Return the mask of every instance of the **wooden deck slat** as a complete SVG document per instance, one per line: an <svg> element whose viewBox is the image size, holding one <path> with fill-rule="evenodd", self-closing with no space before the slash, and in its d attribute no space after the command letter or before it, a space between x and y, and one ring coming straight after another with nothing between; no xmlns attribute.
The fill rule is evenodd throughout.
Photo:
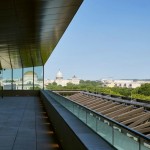
<svg viewBox="0 0 150 150"><path fill-rule="evenodd" d="M116 106L116 103L111 103L107 105L96 110L96 111L101 113L101 112L110 108Z"/></svg>
<svg viewBox="0 0 150 150"><path fill-rule="evenodd" d="M150 131L150 127L146 127L148 128L140 129L139 128L139 132L143 133L147 133L147 131L149 135Z"/></svg>
<svg viewBox="0 0 150 150"><path fill-rule="evenodd" d="M116 119L126 116L130 115L141 112L145 109L142 107L140 108L134 109L128 112L126 112L115 117L113 118Z"/></svg>
<svg viewBox="0 0 150 150"><path fill-rule="evenodd" d="M94 106L90 107L90 109L94 110L104 106L109 103L106 101L102 101L104 102L101 102Z"/></svg>
<svg viewBox="0 0 150 150"><path fill-rule="evenodd" d="M107 114L116 110L122 109L124 106L125 105L121 105L117 104L117 105L106 110L100 112L103 114L106 114L107 116Z"/></svg>
<svg viewBox="0 0 150 150"><path fill-rule="evenodd" d="M141 129L146 128L150 126L150 122L145 122L147 123L144 123L135 127L132 128L136 130L139 131Z"/></svg>
<svg viewBox="0 0 150 150"><path fill-rule="evenodd" d="M128 126L131 128L135 127L145 121L149 119L150 119L150 114L148 113L146 114L144 115L146 116L144 116L131 124Z"/></svg>
<svg viewBox="0 0 150 150"><path fill-rule="evenodd" d="M87 107L92 108L92 107L97 105L98 104L103 103L101 102L106 102L98 99L93 103L91 104L86 104Z"/></svg>
<svg viewBox="0 0 150 150"><path fill-rule="evenodd" d="M130 124L134 122L144 116L145 116L145 112L142 112L141 114L135 117L133 117L130 119L126 120L122 122L121 123L125 125Z"/></svg>
<svg viewBox="0 0 150 150"><path fill-rule="evenodd" d="M111 118L113 118L121 114L131 110L133 109L133 106L127 106L122 109L120 110L117 110L106 115L107 116Z"/></svg>
<svg viewBox="0 0 150 150"><path fill-rule="evenodd" d="M134 114L133 113L129 115L126 115L116 119L115 120L119 122L124 122L122 121L128 120L135 117L139 116L141 113L142 112L138 112ZM130 113L132 111L131 109Z"/></svg>

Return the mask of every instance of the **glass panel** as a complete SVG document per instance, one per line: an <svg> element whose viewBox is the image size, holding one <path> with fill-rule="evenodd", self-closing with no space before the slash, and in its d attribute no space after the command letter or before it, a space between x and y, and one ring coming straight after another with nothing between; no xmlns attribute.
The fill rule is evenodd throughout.
<svg viewBox="0 0 150 150"><path fill-rule="evenodd" d="M78 118L79 114L79 106L75 104L74 105L74 116L75 114Z"/></svg>
<svg viewBox="0 0 150 150"><path fill-rule="evenodd" d="M111 127L109 122L105 120L101 120L100 116L98 119L97 117L97 133L105 139L110 143L112 143L112 127Z"/></svg>
<svg viewBox="0 0 150 150"><path fill-rule="evenodd" d="M130 134L127 133L127 134L121 132L121 129L117 128L119 127L114 127L114 146L119 150L129 150L127 149L134 150L139 150L139 144L138 139Z"/></svg>
<svg viewBox="0 0 150 150"><path fill-rule="evenodd" d="M0 90L2 90L3 84L3 74L1 69L0 71Z"/></svg>
<svg viewBox="0 0 150 150"><path fill-rule="evenodd" d="M68 107L67 106L65 99L63 97L59 98L57 96L56 100L57 98L59 103L60 101L60 105L61 103L64 107Z"/></svg>
<svg viewBox="0 0 150 150"><path fill-rule="evenodd" d="M63 99L60 101L62 101L62 105L66 107L67 108L68 108L68 104L65 99L61 98Z"/></svg>
<svg viewBox="0 0 150 150"><path fill-rule="evenodd" d="M62 98L59 97L55 95L52 95L55 99L57 102L62 103Z"/></svg>
<svg viewBox="0 0 150 150"><path fill-rule="evenodd" d="M67 103L64 99L64 102L63 103L66 108L69 109L69 103Z"/></svg>
<svg viewBox="0 0 150 150"><path fill-rule="evenodd" d="M79 117L82 121L86 123L87 119L86 121L86 110L84 108L80 107L79 108Z"/></svg>
<svg viewBox="0 0 150 150"><path fill-rule="evenodd" d="M96 116L94 116L94 114L92 112L88 111L87 114L87 125L92 128L92 129L96 131Z"/></svg>
<svg viewBox="0 0 150 150"><path fill-rule="evenodd" d="M43 74L43 66L37 66L39 67L34 67L34 90L44 89L43 88L44 77Z"/></svg>
<svg viewBox="0 0 150 150"><path fill-rule="evenodd" d="M141 150L150 150L150 142L148 145L148 142L143 142L141 145Z"/></svg>
<svg viewBox="0 0 150 150"><path fill-rule="evenodd" d="M2 80L2 85L4 90L11 90L13 89L11 88L16 89L16 84L13 83L12 74L12 70L10 69L6 70L2 70L1 72L2 76L3 79Z"/></svg>
<svg viewBox="0 0 150 150"><path fill-rule="evenodd" d="M65 102L67 106L67 109L71 111L72 113L73 111L73 106L72 102L70 102L66 100Z"/></svg>
<svg viewBox="0 0 150 150"><path fill-rule="evenodd" d="M31 68L24 68L23 71L24 72L23 77L23 89L26 90L32 90L33 88L33 67L29 67ZM36 76L35 73L34 76Z"/></svg>
<svg viewBox="0 0 150 150"><path fill-rule="evenodd" d="M65 104L65 100L62 96L61 98L57 98L60 103L64 106L67 104Z"/></svg>
<svg viewBox="0 0 150 150"><path fill-rule="evenodd" d="M22 76L22 68L20 69L13 69L13 81L16 86L16 89L14 90L22 90L23 81Z"/></svg>

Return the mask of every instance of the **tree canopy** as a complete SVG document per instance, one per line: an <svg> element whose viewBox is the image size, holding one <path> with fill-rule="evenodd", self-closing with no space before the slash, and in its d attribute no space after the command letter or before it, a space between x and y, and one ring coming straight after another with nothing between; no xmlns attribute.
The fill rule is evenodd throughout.
<svg viewBox="0 0 150 150"><path fill-rule="evenodd" d="M138 88L138 94L141 94L146 96L150 96L150 84L146 83L147 84L140 85L142 86Z"/></svg>

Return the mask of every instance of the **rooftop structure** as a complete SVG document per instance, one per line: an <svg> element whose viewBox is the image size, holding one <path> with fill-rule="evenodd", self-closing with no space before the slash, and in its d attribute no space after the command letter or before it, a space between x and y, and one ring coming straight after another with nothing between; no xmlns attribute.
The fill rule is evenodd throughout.
<svg viewBox="0 0 150 150"><path fill-rule="evenodd" d="M60 73L60 69L56 75L56 80L63 79L63 76L61 72Z"/></svg>
<svg viewBox="0 0 150 150"><path fill-rule="evenodd" d="M56 83L58 84L56 85L67 86L68 83L70 83L78 85L80 83L80 79L78 78L74 75L72 78L68 79L64 79L63 76L62 72L59 70L56 75L55 80L47 80L45 84L45 85L49 85L47 84L51 83L49 84Z"/></svg>
<svg viewBox="0 0 150 150"><path fill-rule="evenodd" d="M136 80L114 80L110 79L112 80L108 79L109 80L105 79L103 80L102 81L103 85L109 87L119 87L134 88L139 87L143 84L148 83L150 83L150 81L138 80L134 81Z"/></svg>

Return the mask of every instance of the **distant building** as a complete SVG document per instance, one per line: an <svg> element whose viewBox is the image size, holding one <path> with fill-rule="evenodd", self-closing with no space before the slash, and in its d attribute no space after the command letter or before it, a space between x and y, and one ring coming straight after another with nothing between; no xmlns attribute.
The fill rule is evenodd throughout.
<svg viewBox="0 0 150 150"><path fill-rule="evenodd" d="M150 83L150 81L136 80L138 81L130 80L108 80L110 79L106 80L108 79L104 79L102 80L103 86L110 87L122 87L131 88L135 88L139 87L143 84L148 83Z"/></svg>
<svg viewBox="0 0 150 150"><path fill-rule="evenodd" d="M60 71L60 69L56 75L55 80L47 80L45 81L45 85L48 85L50 83L55 83L53 82L57 83L57 85L65 86L68 84L66 83L71 83L77 85L80 83L80 79L78 79L75 75L70 79L63 79L63 75Z"/></svg>
<svg viewBox="0 0 150 150"><path fill-rule="evenodd" d="M37 73L36 73L32 71L28 71L24 73L23 78L23 88L24 90L28 90L33 88L33 78L34 80L34 87L42 88L43 84L43 83L38 77ZM11 82L13 81L9 80L5 80L1 81L3 83L1 83L3 86L4 90L8 90L12 88L12 85L14 90L19 89L17 90L22 90L22 78L19 79L14 79L13 84L13 86Z"/></svg>
<svg viewBox="0 0 150 150"><path fill-rule="evenodd" d="M38 77L38 76L35 72L31 71L28 71L24 73L24 78L23 76L24 82L24 84L33 84L33 78L35 83L36 81L37 83ZM33 77L34 75L34 79Z"/></svg>

